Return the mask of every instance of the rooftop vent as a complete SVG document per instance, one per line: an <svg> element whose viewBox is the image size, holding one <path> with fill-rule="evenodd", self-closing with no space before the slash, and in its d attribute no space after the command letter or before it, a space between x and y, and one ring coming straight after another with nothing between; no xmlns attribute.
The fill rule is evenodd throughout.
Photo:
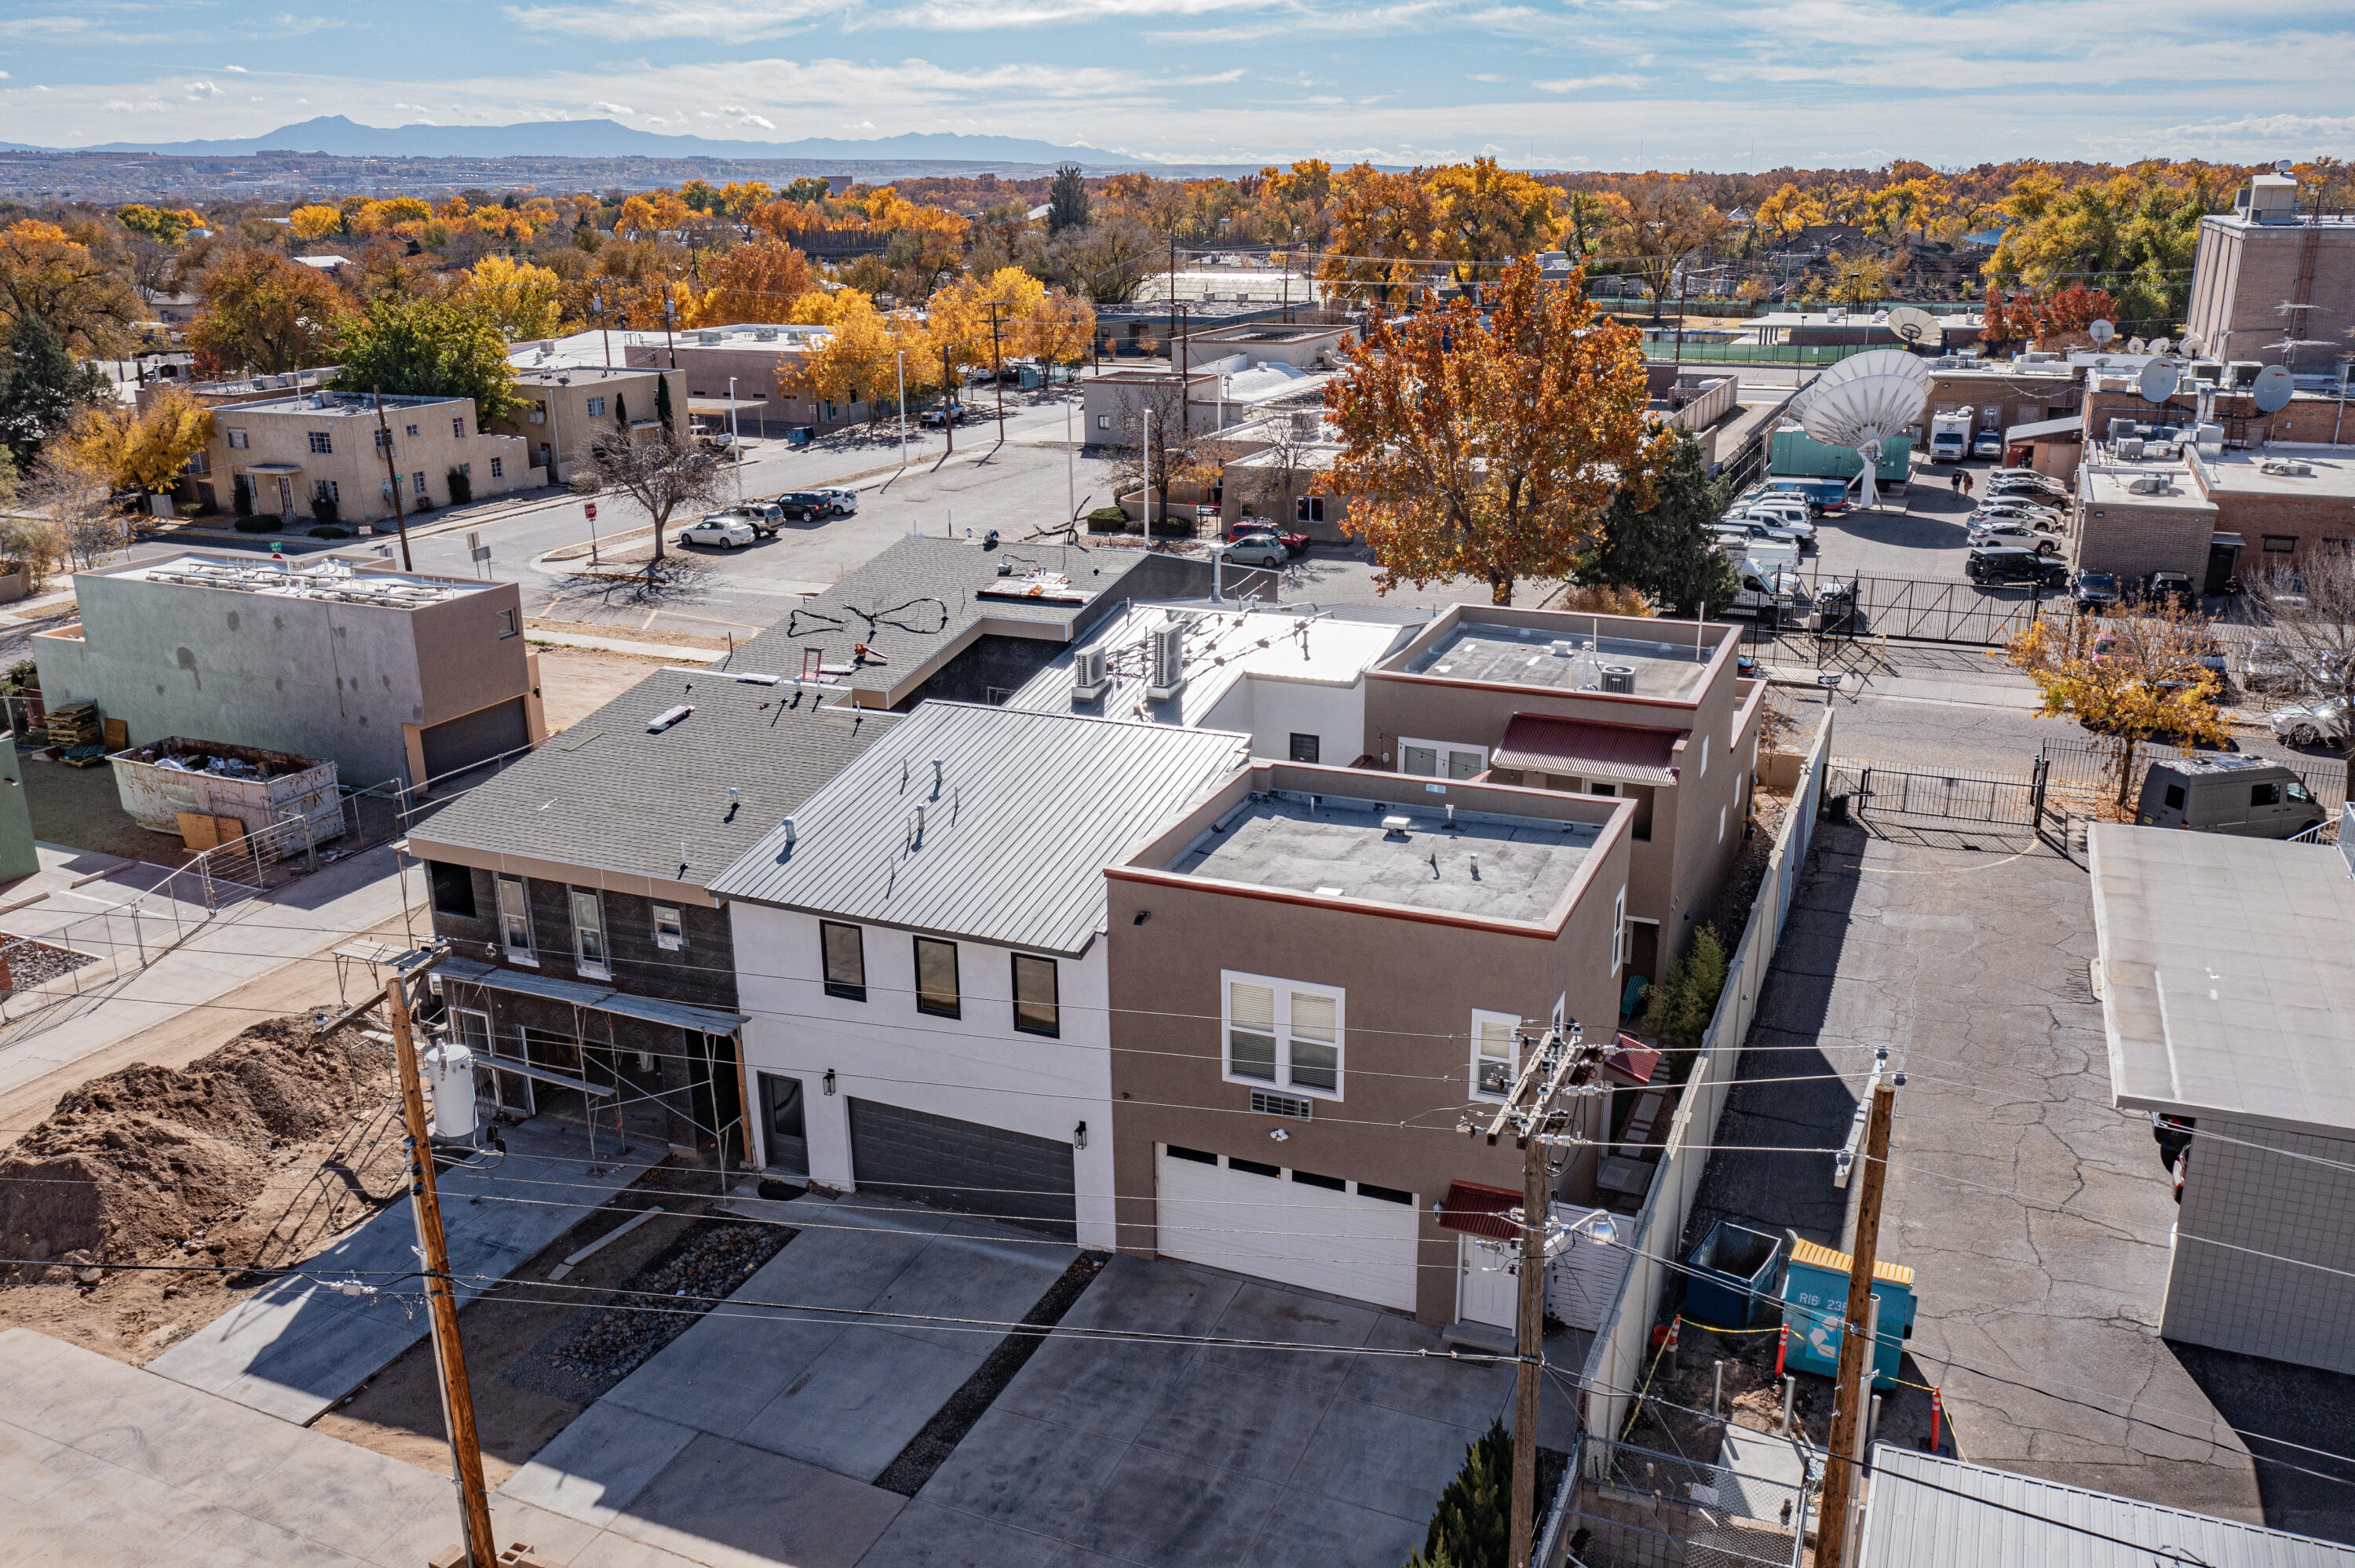
<svg viewBox="0 0 2355 1568"><path fill-rule="evenodd" d="M2296 477L2311 477L2314 471L2310 463L2301 461L2284 459L2267 459L2261 464L2262 471L2271 475Z"/></svg>
<svg viewBox="0 0 2355 1568"><path fill-rule="evenodd" d="M1403 814L1385 815L1381 820L1381 825L1385 831L1385 837L1402 840L1408 836L1407 832L1412 823L1412 818Z"/></svg>
<svg viewBox="0 0 2355 1568"><path fill-rule="evenodd" d="M1075 655L1073 668L1073 696L1075 701L1089 701L1102 696L1109 687L1107 654L1103 648L1084 648Z"/></svg>
<svg viewBox="0 0 2355 1568"><path fill-rule="evenodd" d="M650 734L664 733L694 711L692 705L682 704L664 710L648 722L647 729Z"/></svg>
<svg viewBox="0 0 2355 1568"><path fill-rule="evenodd" d="M776 340L778 334L774 327L763 326L755 328L753 334L756 341L772 342Z"/></svg>
<svg viewBox="0 0 2355 1568"><path fill-rule="evenodd" d="M2145 440L2139 438L2128 437L2116 440L2117 456L2125 461L2141 461L2145 454Z"/></svg>
<svg viewBox="0 0 2355 1568"><path fill-rule="evenodd" d="M722 341L724 334L718 329L701 329L697 332L697 342L705 344L717 344Z"/></svg>
<svg viewBox="0 0 2355 1568"><path fill-rule="evenodd" d="M2158 475L2137 475L2130 479L2126 487L2130 493L2139 494L2161 494L2167 492L2168 487L2165 480Z"/></svg>

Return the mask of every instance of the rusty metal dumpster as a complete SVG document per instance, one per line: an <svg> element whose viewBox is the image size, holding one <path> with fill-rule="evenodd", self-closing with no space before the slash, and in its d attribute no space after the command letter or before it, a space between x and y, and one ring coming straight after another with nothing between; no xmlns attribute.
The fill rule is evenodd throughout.
<svg viewBox="0 0 2355 1568"><path fill-rule="evenodd" d="M308 821L310 843L336 838L346 830L336 766L333 761L232 744L174 736L118 753L111 758L123 809L144 829L186 838L191 829L181 818L232 820L233 827L197 830L224 840L245 837L258 863L304 851L304 834L269 832L293 820Z"/></svg>

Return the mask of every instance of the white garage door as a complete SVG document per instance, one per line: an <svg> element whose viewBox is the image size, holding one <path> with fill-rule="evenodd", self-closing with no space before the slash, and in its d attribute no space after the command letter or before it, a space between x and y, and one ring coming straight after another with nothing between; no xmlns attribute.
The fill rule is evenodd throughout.
<svg viewBox="0 0 2355 1568"><path fill-rule="evenodd" d="M1157 1251L1165 1256L1405 1310L1415 1309L1418 1214L1412 1193L1165 1145L1156 1150Z"/></svg>

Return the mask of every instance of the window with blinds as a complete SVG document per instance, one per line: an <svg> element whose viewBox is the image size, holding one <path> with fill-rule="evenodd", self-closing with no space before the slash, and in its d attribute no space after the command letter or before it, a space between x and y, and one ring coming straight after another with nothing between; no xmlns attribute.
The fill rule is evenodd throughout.
<svg viewBox="0 0 2355 1568"><path fill-rule="evenodd" d="M1476 1010L1472 1016L1472 1079L1476 1096L1502 1099L1510 1093L1518 1069L1518 1014Z"/></svg>
<svg viewBox="0 0 2355 1568"><path fill-rule="evenodd" d="M1341 1094L1344 1043L1344 998L1341 991L1270 978L1222 973L1225 1049L1224 1076L1231 1081L1274 1086L1308 1094L1337 1097Z"/></svg>

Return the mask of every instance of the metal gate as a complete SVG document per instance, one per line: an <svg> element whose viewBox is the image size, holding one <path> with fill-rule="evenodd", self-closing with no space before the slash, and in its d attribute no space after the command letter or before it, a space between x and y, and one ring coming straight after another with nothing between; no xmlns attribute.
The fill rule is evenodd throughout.
<svg viewBox="0 0 2355 1568"><path fill-rule="evenodd" d="M1828 795L1848 797L1849 811L1859 817L1894 818L1939 822L1963 821L2033 830L2040 822L2050 764L2040 757L2026 778L1910 770L1837 759L1830 765Z"/></svg>
<svg viewBox="0 0 2355 1568"><path fill-rule="evenodd" d="M1826 617L1826 633L1898 640L1995 645L2033 624L2048 603L2063 596L2053 590L2025 587L1983 588L1967 582L1862 577L1854 579L1850 612Z"/></svg>

